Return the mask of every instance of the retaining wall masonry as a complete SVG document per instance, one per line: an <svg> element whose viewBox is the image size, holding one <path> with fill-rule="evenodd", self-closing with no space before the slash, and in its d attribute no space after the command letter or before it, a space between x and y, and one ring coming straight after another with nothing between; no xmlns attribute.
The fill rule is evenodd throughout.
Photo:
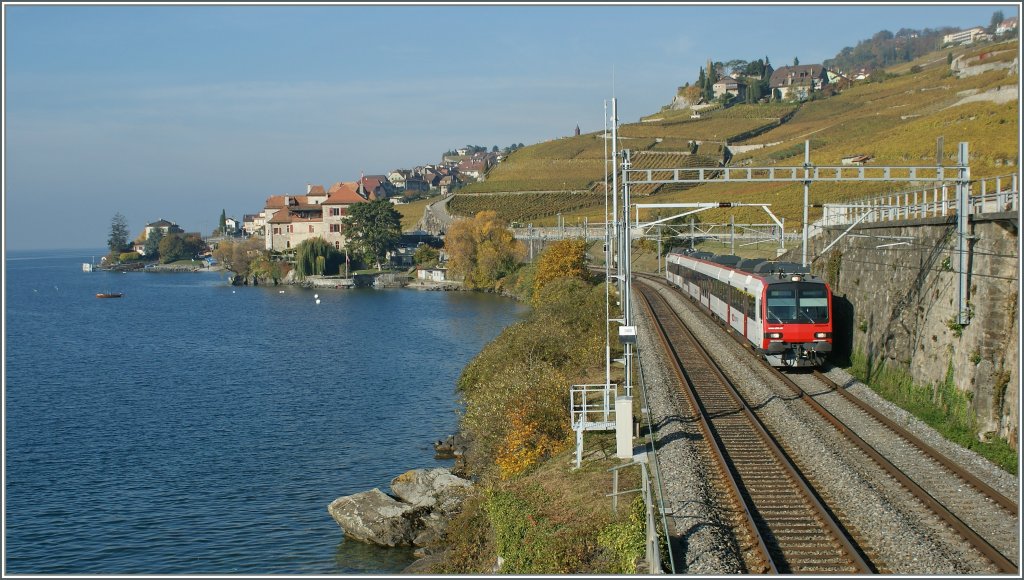
<svg viewBox="0 0 1024 580"><path fill-rule="evenodd" d="M994 434L1006 438L1016 449L1019 421L1019 273L1018 234L1015 219L972 220L969 288L970 322L961 328L954 324L958 308L956 267L957 263L955 223L944 220L916 220L861 227L851 232L866 237L848 236L812 265L812 271L829 281L836 298L836 353L858 351L877 361L907 369L919 384L943 383L951 364L956 387L970 393L983 439ZM811 240L808 255L815 256L842 231L834 230ZM909 245L876 248L900 239L885 236L906 236Z"/></svg>

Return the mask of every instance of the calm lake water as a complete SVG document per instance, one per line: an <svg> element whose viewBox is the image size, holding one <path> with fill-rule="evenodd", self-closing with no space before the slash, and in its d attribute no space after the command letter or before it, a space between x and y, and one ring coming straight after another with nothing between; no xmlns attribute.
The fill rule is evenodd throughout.
<svg viewBox="0 0 1024 580"><path fill-rule="evenodd" d="M86 252L7 253L5 284L6 573L14 574L351 574L396 573L413 560L410 550L377 548L344 538L325 508L335 498L376 487L388 492L390 480L408 469L451 464L433 460L432 442L454 432L457 425L455 383L463 367L484 345L525 311L512 301L490 295L406 290L316 290L322 303L315 304L314 291L290 287L229 287L225 273L83 273L80 264L102 254ZM124 292L122 299L96 299L98 292Z"/></svg>

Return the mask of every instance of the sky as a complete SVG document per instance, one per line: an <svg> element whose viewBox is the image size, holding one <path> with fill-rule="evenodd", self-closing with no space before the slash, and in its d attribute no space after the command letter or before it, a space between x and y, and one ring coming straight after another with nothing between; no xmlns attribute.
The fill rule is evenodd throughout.
<svg viewBox="0 0 1024 580"><path fill-rule="evenodd" d="M995 11L1018 17L1020 4L591 4L362 5L212 4L58 5L10 2L3 3L4 250L104 248L114 214L124 214L134 235L153 220L169 219L188 231L212 232L223 209L231 218L259 212L270 195L305 194L307 184L329 184L439 161L443 152L463 145L500 146L536 143L572 134L577 124L584 133L604 130L606 101L617 99L620 123L634 122L670 103L678 87L695 81L706 61L768 58L773 66L820 63L882 30L988 26Z"/></svg>

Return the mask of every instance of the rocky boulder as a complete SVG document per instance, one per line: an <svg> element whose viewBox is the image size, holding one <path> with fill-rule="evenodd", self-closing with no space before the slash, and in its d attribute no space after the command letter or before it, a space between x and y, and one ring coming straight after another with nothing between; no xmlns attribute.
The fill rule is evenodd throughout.
<svg viewBox="0 0 1024 580"><path fill-rule="evenodd" d="M458 510L473 484L468 480L455 476L447 468L411 469L391 481L391 491L402 500L415 507L428 509L444 513L452 513Z"/></svg>
<svg viewBox="0 0 1024 580"><path fill-rule="evenodd" d="M327 510L349 538L389 547L410 545L414 537L414 520L423 511L411 505L396 500L374 487L372 490L338 498L328 506Z"/></svg>

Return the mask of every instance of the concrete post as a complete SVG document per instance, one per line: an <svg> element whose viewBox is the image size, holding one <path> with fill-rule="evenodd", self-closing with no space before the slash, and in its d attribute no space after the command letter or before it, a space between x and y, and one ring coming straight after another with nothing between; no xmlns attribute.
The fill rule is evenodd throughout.
<svg viewBox="0 0 1024 580"><path fill-rule="evenodd" d="M619 396L615 398L616 438L616 456L621 459L631 459L633 455L632 437L633 435L633 412L632 397L626 396Z"/></svg>

